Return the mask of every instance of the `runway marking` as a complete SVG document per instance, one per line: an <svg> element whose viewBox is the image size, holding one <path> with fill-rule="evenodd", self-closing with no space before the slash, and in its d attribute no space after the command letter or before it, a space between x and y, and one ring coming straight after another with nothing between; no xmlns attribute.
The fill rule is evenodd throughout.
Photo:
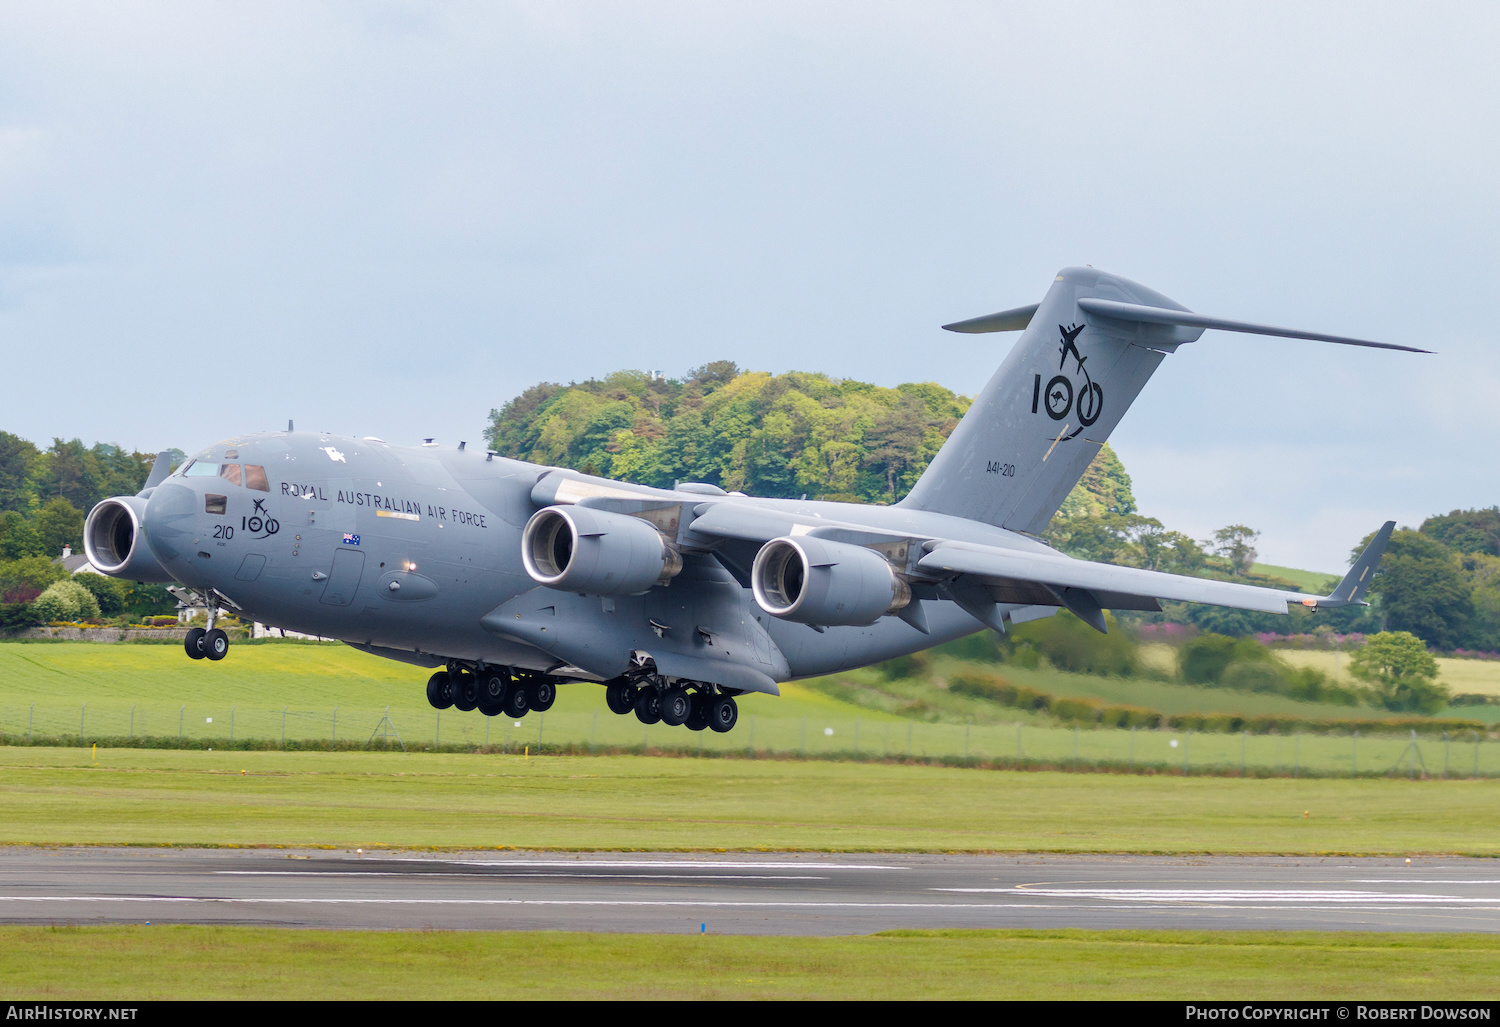
<svg viewBox="0 0 1500 1027"><path fill-rule="evenodd" d="M397 877L448 880L459 878L477 879L526 878L598 879L618 881L647 880L722 881L817 881L830 880L826 876L792 875L738 875L658 874L617 874L567 873L559 871L518 874L498 874L446 873L407 871L396 872L388 871L221 871L212 871L214 875L235 876L293 876L319 878L328 877Z"/></svg>
<svg viewBox="0 0 1500 1027"><path fill-rule="evenodd" d="M543 867L631 869L744 869L850 870L909 870L909 867L872 864L839 864L808 861L787 862L699 860L449 860L398 858L381 858L378 862L398 862L444 865L466 865L490 867Z"/></svg>
<svg viewBox="0 0 1500 1027"><path fill-rule="evenodd" d="M611 900L424 898L269 898L161 896L0 896L0 903L34 903L47 902L113 904L344 905L407 906L584 907L798 909L910 909L953 912L999 910L1027 910L1044 911L1077 910L1106 911L1110 906L1023 902L1006 903L916 902L762 901L709 900ZM1439 911L1472 912L1480 909L1500 912L1500 904L1491 899L1492 905L1418 906L1401 905L1331 906L1329 911ZM1198 908L1285 910L1285 905L1248 906L1243 904L1202 904ZM1132 909L1181 909L1182 903L1166 902L1154 907L1133 904Z"/></svg>
<svg viewBox="0 0 1500 1027"><path fill-rule="evenodd" d="M1420 884L1478 885L1500 885L1500 878L1492 879L1430 879L1401 878L1397 879L1350 879L1350 883L1387 883Z"/></svg>
<svg viewBox="0 0 1500 1027"><path fill-rule="evenodd" d="M1013 888L936 888L931 890L960 893L1000 893L1022 891L1026 894L1062 898L1085 898L1129 902L1183 903L1257 903L1302 904L1311 903L1344 904L1380 902L1402 905L1418 905L1436 903L1455 903L1463 905L1500 903L1500 898L1345 890L1311 889L1298 890L1246 889L1127 889L1041 888L1017 886Z"/></svg>

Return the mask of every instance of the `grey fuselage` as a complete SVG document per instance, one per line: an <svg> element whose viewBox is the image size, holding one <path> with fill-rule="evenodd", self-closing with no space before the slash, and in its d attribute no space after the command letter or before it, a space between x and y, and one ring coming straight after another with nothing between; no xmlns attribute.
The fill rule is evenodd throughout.
<svg viewBox="0 0 1500 1027"><path fill-rule="evenodd" d="M678 651L687 659L700 652L758 670L749 680L721 676L720 683L751 690L776 691L754 681L780 681L862 666L981 630L979 621L932 593L918 593L928 632L890 615L867 626L817 628L772 617L755 604L743 573L754 553L752 542L736 557L720 539L685 554L682 574L640 596L609 598L569 595L537 584L526 572L521 553L523 527L542 505L532 495L544 479L681 504L688 519L693 510L724 503L815 525L849 523L896 533L1035 550L1046 547L1020 534L958 517L901 508L751 498L623 484L453 446L398 447L377 440L279 431L233 438L204 449L147 494L142 531L161 566L182 585L224 595L243 617L281 628L338 639L374 653L427 667L457 661L510 666L603 680L622 672L632 654ZM521 608L559 618L556 647L542 634L520 632ZM201 471L215 465L241 468L229 477Z"/></svg>

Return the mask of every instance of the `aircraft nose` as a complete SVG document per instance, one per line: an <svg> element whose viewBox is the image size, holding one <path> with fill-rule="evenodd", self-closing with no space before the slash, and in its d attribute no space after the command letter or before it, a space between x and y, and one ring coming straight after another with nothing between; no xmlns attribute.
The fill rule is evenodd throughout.
<svg viewBox="0 0 1500 1027"><path fill-rule="evenodd" d="M197 537L201 512L201 501L197 492L184 484L169 481L156 487L147 504L144 528L149 546L158 559L169 566L180 559L193 557L193 539Z"/></svg>

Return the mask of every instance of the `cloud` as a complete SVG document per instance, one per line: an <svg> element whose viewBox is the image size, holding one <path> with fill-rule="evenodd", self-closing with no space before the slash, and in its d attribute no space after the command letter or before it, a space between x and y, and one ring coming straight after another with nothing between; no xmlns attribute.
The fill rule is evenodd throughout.
<svg viewBox="0 0 1500 1027"><path fill-rule="evenodd" d="M1119 431L1120 450L1144 494L1167 496L1183 523L1245 521L1292 539L1326 511L1489 501L1483 474L1495 442L1486 404L1500 373L1488 326L1497 322L1497 81L1488 50L1500 15L1488 8L1310 4L568 4L273 4L10 6L0 10L0 323L12 374L51 381L60 363L91 377L88 404L29 395L7 405L5 430L192 449L211 439L285 420L386 438L477 437L489 410L538 380L571 380L630 365L681 370L721 356L754 368L818 370L890 384L927 378L973 394L998 364L1008 340L941 333L938 324L1038 299L1058 267L1087 262L1138 279L1200 311L1434 346L1438 358L1409 358L1212 334L1168 360ZM1174 474L1267 457L1261 444L1298 466L1376 465L1383 475L1291 473L1276 465L1244 465L1218 488L1241 506L1174 489ZM1326 561L1348 547L1331 535L1304 559ZM1257 475L1267 475L1279 502L1256 505Z"/></svg>

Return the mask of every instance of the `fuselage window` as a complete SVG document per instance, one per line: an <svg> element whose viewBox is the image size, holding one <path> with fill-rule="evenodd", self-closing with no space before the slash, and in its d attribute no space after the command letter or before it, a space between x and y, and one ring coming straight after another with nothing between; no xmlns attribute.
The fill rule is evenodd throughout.
<svg viewBox="0 0 1500 1027"><path fill-rule="evenodd" d="M193 461L187 465L183 472L184 476L219 476L219 464L199 461Z"/></svg>
<svg viewBox="0 0 1500 1027"><path fill-rule="evenodd" d="M237 463L227 463L221 465L219 475L230 483L237 486L241 484L241 465Z"/></svg>
<svg viewBox="0 0 1500 1027"><path fill-rule="evenodd" d="M250 489L266 492L270 492L267 476L263 466L245 464L244 469L244 485Z"/></svg>
<svg viewBox="0 0 1500 1027"><path fill-rule="evenodd" d="M205 494L205 512L209 514L225 515L227 507L227 497L223 495Z"/></svg>

